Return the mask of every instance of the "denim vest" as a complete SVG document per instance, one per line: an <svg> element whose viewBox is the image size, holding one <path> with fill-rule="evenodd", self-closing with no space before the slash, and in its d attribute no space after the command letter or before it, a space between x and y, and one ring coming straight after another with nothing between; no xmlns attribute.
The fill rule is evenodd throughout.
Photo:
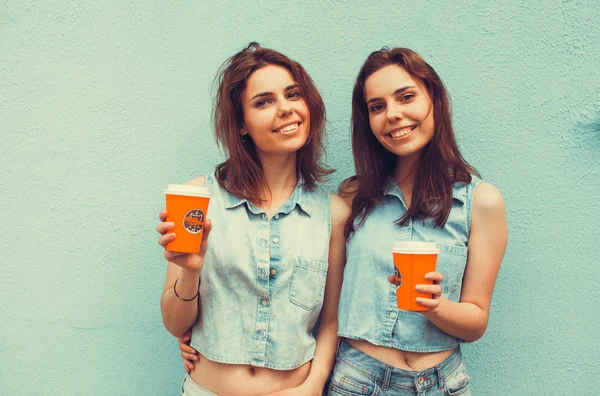
<svg viewBox="0 0 600 396"><path fill-rule="evenodd" d="M459 301L466 262L473 192L481 180L473 176L471 183L456 183L453 188L453 203L448 219L443 228L435 227L432 219L418 220L411 219L403 226L398 226L395 222L407 212L401 190L392 178L389 182L381 204L377 205L360 228L356 231L347 244L347 257L338 312L338 336L347 338L365 340L373 344L413 352L433 352L454 349L462 341L442 331L420 313L398 309L395 288L388 280L388 276L394 274L392 248L397 241L415 241L434 242L440 248L436 269L445 276L441 284L444 297L455 302Z"/></svg>
<svg viewBox="0 0 600 396"><path fill-rule="evenodd" d="M322 307L327 272L331 222L329 194L319 189L312 192L305 190L299 181L291 196L270 219L264 211L245 199L241 199L224 190L212 175L205 178L212 194L207 216L214 225L209 237L209 246L201 273L199 317L193 327L191 345L209 360L232 364L243 364L280 370L288 370L298 367L313 358L316 344L313 331Z"/></svg>

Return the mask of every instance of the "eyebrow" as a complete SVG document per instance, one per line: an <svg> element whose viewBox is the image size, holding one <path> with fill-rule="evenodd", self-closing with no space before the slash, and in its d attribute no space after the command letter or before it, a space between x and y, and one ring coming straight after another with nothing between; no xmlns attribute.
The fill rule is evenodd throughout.
<svg viewBox="0 0 600 396"><path fill-rule="evenodd" d="M250 100L253 100L258 97L263 97L273 95L273 93L271 92L262 92L253 96ZM298 84L294 84L287 86L284 90L284 92L292 90L296 88L298 88Z"/></svg>
<svg viewBox="0 0 600 396"><path fill-rule="evenodd" d="M393 95L396 95L401 93L411 88L415 88L415 86L406 86L400 88L395 91L394 91ZM384 99L380 97L370 98L367 102L366 101L367 105L372 102L383 100Z"/></svg>

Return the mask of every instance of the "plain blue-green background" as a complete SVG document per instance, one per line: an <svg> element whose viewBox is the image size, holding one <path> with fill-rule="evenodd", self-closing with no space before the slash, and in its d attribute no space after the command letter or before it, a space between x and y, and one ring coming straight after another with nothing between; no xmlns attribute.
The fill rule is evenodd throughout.
<svg viewBox="0 0 600 396"><path fill-rule="evenodd" d="M384 46L407 46L422 54L443 78L452 97L457 138L465 157L505 196L510 233L508 247L496 287L488 330L483 339L464 347L474 395L565 395L596 394L600 371L598 238L600 175L600 4L595 0L508 1L272 1L249 2L192 1L164 2L13 1L0 3L0 303L0 395L176 395L183 372L175 339L162 327L159 304L166 269L154 228L164 201L163 187L212 170L222 158L214 142L210 121L212 80L221 62L253 40L281 51L302 63L314 79L325 100L328 112L327 164L337 169L329 185L333 188L352 172L349 132L350 99L354 79L367 54Z"/></svg>

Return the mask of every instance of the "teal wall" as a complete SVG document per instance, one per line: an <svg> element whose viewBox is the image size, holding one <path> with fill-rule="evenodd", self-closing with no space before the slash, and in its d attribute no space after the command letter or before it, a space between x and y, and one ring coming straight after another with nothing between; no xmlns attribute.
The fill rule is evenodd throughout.
<svg viewBox="0 0 600 396"><path fill-rule="evenodd" d="M185 2L99 2L13 1L0 3L0 276L0 395L175 395L183 372L175 340L161 325L159 301L166 271L154 228L164 200L163 187L211 170L221 160L210 128L211 82L221 62L252 40L281 51L300 61L316 81L328 108L327 162L337 169L330 187L352 174L349 126L351 89L359 67L368 54L384 45L409 47L421 53L441 75L452 95L457 138L465 156L505 197L510 231L508 248L497 283L488 331L481 340L464 348L475 395L567 395L596 393L600 366L599 264L600 120L600 4L597 0L547 1L375 1L258 1L248 2L189 1Z"/></svg>

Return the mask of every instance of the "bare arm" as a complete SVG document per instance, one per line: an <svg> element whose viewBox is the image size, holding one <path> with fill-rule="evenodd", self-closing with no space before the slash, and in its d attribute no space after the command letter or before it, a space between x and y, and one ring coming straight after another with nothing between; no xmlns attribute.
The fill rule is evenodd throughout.
<svg viewBox="0 0 600 396"><path fill-rule="evenodd" d="M338 323L337 315L338 305L341 289L345 259L345 249L346 245L343 232L345 221L351 211L348 204L337 195L331 194L332 227L329 250L329 263L325 291L324 303L320 315L319 328L316 340L316 348L309 375L302 387L310 390L309 394L316 394L320 395L334 363L338 339L337 335Z"/></svg>
<svg viewBox="0 0 600 396"><path fill-rule="evenodd" d="M166 244L176 237L173 233L168 232L173 228L173 223L166 222L166 210L160 213L160 222L156 230L162 235L159 239L159 244L165 248L164 256L168 260L166 280L161 299L161 308L163 323L166 329L176 337L181 337L196 321L200 304L199 297L194 298L198 292L200 280L200 275L208 245L208 237L212 227L210 221L206 219L201 248L199 254L189 254L173 252L166 250ZM198 177L187 182L186 185L205 186L205 177ZM176 291L180 298L175 295L174 287L177 280Z"/></svg>
<svg viewBox="0 0 600 396"><path fill-rule="evenodd" d="M440 305L422 313L442 331L468 342L473 342L483 336L487 327L491 300L495 284L507 243L508 234L504 201L501 194L493 185L486 183L481 183L474 192L470 235L468 242L468 254L460 301L456 303L442 297L438 300Z"/></svg>

